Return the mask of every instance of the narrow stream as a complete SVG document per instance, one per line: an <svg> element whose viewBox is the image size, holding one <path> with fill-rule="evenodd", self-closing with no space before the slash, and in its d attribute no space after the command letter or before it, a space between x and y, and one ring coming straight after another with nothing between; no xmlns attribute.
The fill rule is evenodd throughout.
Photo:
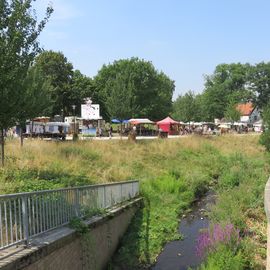
<svg viewBox="0 0 270 270"><path fill-rule="evenodd" d="M191 212L186 215L186 217L182 218L179 228L179 232L183 235L184 239L183 240L175 241L166 244L163 250L159 256L158 256L156 264L150 269L155 270L187 270L190 266L190 268L195 269L200 265L202 261L196 254L195 247L197 238L201 229L209 227L209 220L205 215L205 211L209 210L209 206L214 203L215 199L214 191L209 191L201 200L195 203L193 207Z"/></svg>

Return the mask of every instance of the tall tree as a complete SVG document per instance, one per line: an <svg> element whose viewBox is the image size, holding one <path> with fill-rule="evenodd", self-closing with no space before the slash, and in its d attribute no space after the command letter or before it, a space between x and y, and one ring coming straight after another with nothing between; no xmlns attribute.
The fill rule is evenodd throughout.
<svg viewBox="0 0 270 270"><path fill-rule="evenodd" d="M33 11L32 4L35 0L2 0L0 4L0 88L0 136L2 153L1 157L2 161L2 165L4 165L4 129L6 129L13 125L16 121L20 110L19 103L20 99L24 94L22 86L24 79L25 78L29 67L35 56L39 51L38 37L47 22L49 17L52 12L52 8L48 6L45 17L42 21L38 23Z"/></svg>
<svg viewBox="0 0 270 270"><path fill-rule="evenodd" d="M69 99L71 103L76 105L76 112L79 116L81 114L80 107L80 105L84 103L84 99L86 98L90 98L94 102L99 103L99 97L96 92L93 84L93 80L90 78L82 74L79 70L75 70L73 74L71 88Z"/></svg>
<svg viewBox="0 0 270 270"><path fill-rule="evenodd" d="M128 119L132 116L133 112L136 111L136 105L134 102L134 95L133 97L134 86L131 82L125 83L125 82L121 76L122 75L118 75L115 80L110 79L110 80L107 85L111 85L111 93L107 98L105 102L106 107L108 112L111 117L112 118L116 118L121 120Z"/></svg>
<svg viewBox="0 0 270 270"><path fill-rule="evenodd" d="M262 62L261 63L254 65L251 70L250 79L250 87L254 92L255 96L256 94L255 102L259 107L261 109L267 105L268 107L270 100L270 62L266 63Z"/></svg>
<svg viewBox="0 0 270 270"><path fill-rule="evenodd" d="M47 115L51 113L51 102L49 94L51 86L50 82L43 76L40 70L37 66L32 66L29 70L23 82L22 87L24 94L20 99L19 103L20 109L18 113L18 121L20 125L21 133L21 147L23 144L23 140L22 131L25 125L27 119L31 119L41 114Z"/></svg>
<svg viewBox="0 0 270 270"><path fill-rule="evenodd" d="M172 107L172 97L175 86L173 81L163 73L156 70L151 62L135 58L119 60L111 64L103 66L94 79L94 84L97 92L101 99L100 100L103 110L102 114L107 118L115 117L112 113L113 111L124 110L118 106L126 106L123 104L116 104L114 110L110 105L110 112L106 109L106 105L113 98L112 95L123 95L117 91L127 91L126 95L129 99L129 106L131 110L129 117L148 117L154 119L159 119L169 114ZM125 89L119 89L120 84Z"/></svg>
<svg viewBox="0 0 270 270"><path fill-rule="evenodd" d="M231 100L229 104L228 104L226 108L225 115L224 115L226 119L227 120L232 122L239 121L241 116L241 114L239 110L237 110L237 104L233 101L235 100Z"/></svg>
<svg viewBox="0 0 270 270"><path fill-rule="evenodd" d="M187 122L194 121L200 121L201 119L201 103L200 105L199 95L198 97L191 91L189 91L183 95L179 95L177 99L174 101L173 106L173 117L178 120L181 121Z"/></svg>
<svg viewBox="0 0 270 270"><path fill-rule="evenodd" d="M235 103L251 99L253 95L249 88L248 82L251 68L249 64L232 63L234 64L221 64L216 67L214 74L206 77L205 89L203 93L204 106L206 110L206 118L211 121L215 118L222 118L224 117L227 106L231 101L233 99Z"/></svg>
<svg viewBox="0 0 270 270"><path fill-rule="evenodd" d="M56 52L49 50L51 51L45 51L40 54L36 57L35 63L41 70L44 76L50 81L52 86L51 97L53 101L53 106L52 111L53 115L62 113L66 115L73 112L71 106L74 101L71 97L71 93L73 92L72 86L73 66L67 59L62 52Z"/></svg>

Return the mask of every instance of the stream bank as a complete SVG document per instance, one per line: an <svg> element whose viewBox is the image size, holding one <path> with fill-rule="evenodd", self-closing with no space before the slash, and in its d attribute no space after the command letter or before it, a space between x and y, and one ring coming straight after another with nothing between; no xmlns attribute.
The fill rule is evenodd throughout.
<svg viewBox="0 0 270 270"><path fill-rule="evenodd" d="M194 203L193 207L191 212L186 215L184 215L180 222L179 231L183 236L183 240L173 241L166 244L162 252L158 257L155 265L150 269L155 270L186 270L190 268L194 269L199 266L202 262L201 258L196 255L196 241L199 235L201 229L208 228L209 224L209 220L206 214L210 207L215 201L215 194L213 191L209 191L202 199Z"/></svg>

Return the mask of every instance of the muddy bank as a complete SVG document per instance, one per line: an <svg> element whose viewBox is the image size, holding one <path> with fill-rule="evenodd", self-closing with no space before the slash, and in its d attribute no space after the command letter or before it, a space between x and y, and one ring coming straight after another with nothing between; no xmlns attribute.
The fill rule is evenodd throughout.
<svg viewBox="0 0 270 270"><path fill-rule="evenodd" d="M196 202L192 208L192 211L182 218L180 224L179 228L179 232L183 235L183 240L175 241L166 244L163 250L159 256L158 256L156 264L150 269L155 270L185 270L190 267L194 269L201 264L201 260L196 254L195 248L196 244L196 240L198 236L201 229L208 228L209 224L209 221L206 215L206 211L209 210L210 205L214 203L215 199L215 195L213 191L209 191L200 201Z"/></svg>

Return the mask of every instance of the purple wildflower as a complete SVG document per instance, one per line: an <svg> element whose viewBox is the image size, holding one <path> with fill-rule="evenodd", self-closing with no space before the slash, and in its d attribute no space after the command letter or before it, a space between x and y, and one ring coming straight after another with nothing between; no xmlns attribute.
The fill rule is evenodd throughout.
<svg viewBox="0 0 270 270"><path fill-rule="evenodd" d="M202 257L203 257L209 252L216 250L217 246L220 244L224 244L234 246L234 247L239 245L240 241L240 232L239 230L235 228L233 224L228 224L224 227L223 228L220 224L216 224L212 227L205 231L202 231L199 235L196 242L196 252L197 256Z"/></svg>

